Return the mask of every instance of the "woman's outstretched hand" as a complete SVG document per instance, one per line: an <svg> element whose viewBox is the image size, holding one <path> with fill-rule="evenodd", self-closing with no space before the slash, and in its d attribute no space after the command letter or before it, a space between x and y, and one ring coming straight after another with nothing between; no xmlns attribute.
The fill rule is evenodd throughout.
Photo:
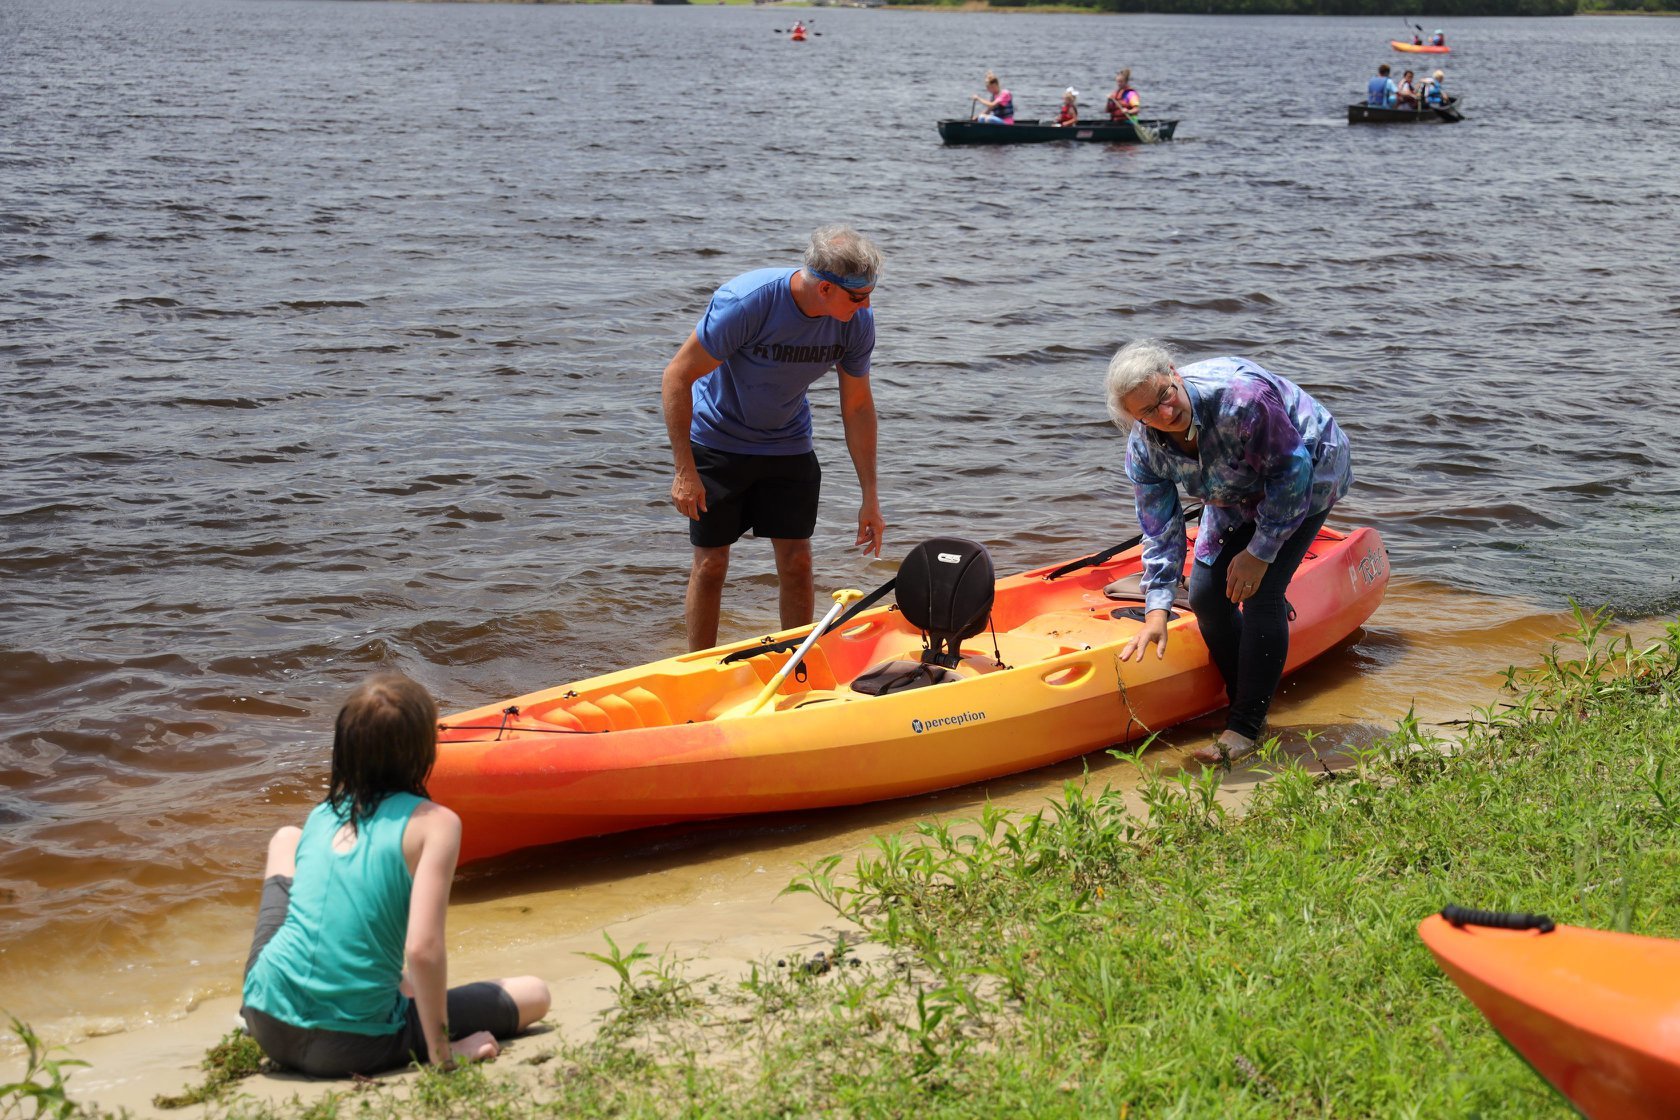
<svg viewBox="0 0 1680 1120"><path fill-rule="evenodd" d="M1151 643L1156 644L1156 654L1158 659L1163 658L1167 645L1167 626L1170 612L1163 610L1149 611L1141 630L1121 648L1119 656L1122 661L1133 660L1141 661L1145 651Z"/></svg>

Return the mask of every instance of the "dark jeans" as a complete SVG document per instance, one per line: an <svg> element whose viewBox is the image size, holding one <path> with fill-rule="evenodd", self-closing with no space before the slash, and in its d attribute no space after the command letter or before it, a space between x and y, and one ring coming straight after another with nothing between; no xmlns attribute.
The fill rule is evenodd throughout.
<svg viewBox="0 0 1680 1120"><path fill-rule="evenodd" d="M1249 544L1256 526L1249 521L1231 534L1212 565L1193 564L1188 596L1210 655L1225 682L1229 705L1226 728L1250 738L1258 738L1283 671L1289 645L1287 587L1328 515L1328 510L1309 516L1281 548L1255 593L1238 607L1226 596L1226 574L1231 560Z"/></svg>

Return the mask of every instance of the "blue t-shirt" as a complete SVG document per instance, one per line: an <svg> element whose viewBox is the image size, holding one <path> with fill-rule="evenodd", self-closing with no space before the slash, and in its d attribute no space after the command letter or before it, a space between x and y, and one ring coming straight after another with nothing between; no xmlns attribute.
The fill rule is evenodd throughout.
<svg viewBox="0 0 1680 1120"><path fill-rule="evenodd" d="M869 373L876 329L872 309L859 310L848 323L826 316L809 317L796 306L791 289L792 268L755 269L727 282L715 292L694 333L706 353L722 361L718 368L697 380L692 387L693 418L689 435L694 442L717 451L763 455L796 455L812 451L810 408L805 395L808 387L836 365L847 375L862 377Z"/></svg>
<svg viewBox="0 0 1680 1120"><path fill-rule="evenodd" d="M1390 78L1380 75L1372 78L1368 83L1367 100L1367 107L1393 107L1397 101L1397 88Z"/></svg>

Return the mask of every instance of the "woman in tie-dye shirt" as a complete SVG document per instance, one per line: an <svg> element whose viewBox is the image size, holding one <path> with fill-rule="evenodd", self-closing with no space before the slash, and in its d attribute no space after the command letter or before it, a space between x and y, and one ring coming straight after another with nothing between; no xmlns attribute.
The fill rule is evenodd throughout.
<svg viewBox="0 0 1680 1120"><path fill-rule="evenodd" d="M1186 541L1179 490L1205 502L1188 593L1202 635L1225 682L1230 706L1225 729L1215 743L1195 754L1202 762L1228 762L1253 752L1289 650L1286 589L1332 505L1346 493L1352 480L1348 442L1330 414L1300 387L1244 358L1223 356L1178 368L1170 351L1150 340L1123 347L1110 363L1106 384L1111 417L1129 431L1125 458L1143 534L1145 623L1120 656L1141 659L1150 644L1164 657L1170 608L1184 568Z"/></svg>

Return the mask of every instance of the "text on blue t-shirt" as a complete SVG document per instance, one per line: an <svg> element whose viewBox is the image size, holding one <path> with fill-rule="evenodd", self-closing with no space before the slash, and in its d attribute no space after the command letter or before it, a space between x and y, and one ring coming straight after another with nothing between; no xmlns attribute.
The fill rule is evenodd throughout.
<svg viewBox="0 0 1680 1120"><path fill-rule="evenodd" d="M693 416L690 433L693 442L718 451L764 455L796 455L812 451L810 411L806 396L808 387L836 365L849 376L867 376L876 334L872 309L862 309L845 323L827 316L808 316L795 304L790 283L796 269L776 268L751 271L726 282L714 294L694 333L706 353L721 360L720 367L695 381L692 390Z"/></svg>

